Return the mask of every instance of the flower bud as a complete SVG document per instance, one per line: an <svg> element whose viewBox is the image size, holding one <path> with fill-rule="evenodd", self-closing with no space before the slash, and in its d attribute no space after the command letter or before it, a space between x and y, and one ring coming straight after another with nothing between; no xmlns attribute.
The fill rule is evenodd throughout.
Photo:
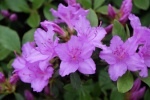
<svg viewBox="0 0 150 100"><path fill-rule="evenodd" d="M5 17L9 17L10 14L8 10L1 10L1 14Z"/></svg>
<svg viewBox="0 0 150 100"><path fill-rule="evenodd" d="M16 84L19 79L19 76L17 74L13 74L10 78L9 82L11 83L9 84L14 84L12 85Z"/></svg>
<svg viewBox="0 0 150 100"><path fill-rule="evenodd" d="M11 14L9 18L11 21L16 21L17 19L17 15L15 14Z"/></svg>
<svg viewBox="0 0 150 100"><path fill-rule="evenodd" d="M3 73L1 71L0 74L0 83L3 83L5 81L5 77Z"/></svg>
<svg viewBox="0 0 150 100"><path fill-rule="evenodd" d="M116 15L116 13L114 9L111 5L110 3L108 6L108 15L112 18L114 19Z"/></svg>
<svg viewBox="0 0 150 100"><path fill-rule="evenodd" d="M29 90L25 90L24 94L25 96L25 100L34 100L34 96L33 95Z"/></svg>

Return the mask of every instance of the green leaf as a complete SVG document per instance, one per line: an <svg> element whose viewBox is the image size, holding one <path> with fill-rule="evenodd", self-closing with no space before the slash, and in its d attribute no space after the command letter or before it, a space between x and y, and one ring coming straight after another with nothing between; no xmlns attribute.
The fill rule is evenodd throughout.
<svg viewBox="0 0 150 100"><path fill-rule="evenodd" d="M36 29L32 29L28 31L24 34L22 41L22 45L23 44L27 42L32 42L34 39L34 33Z"/></svg>
<svg viewBox="0 0 150 100"><path fill-rule="evenodd" d="M12 69L12 64L14 61L14 59L11 59L7 65L8 70L9 69Z"/></svg>
<svg viewBox="0 0 150 100"><path fill-rule="evenodd" d="M90 94L88 93L82 93L79 98L79 100L92 100Z"/></svg>
<svg viewBox="0 0 150 100"><path fill-rule="evenodd" d="M123 93L119 93L117 89L118 88L114 88L111 93L110 98L110 100L116 100L116 98L119 100L124 100L124 94Z"/></svg>
<svg viewBox="0 0 150 100"><path fill-rule="evenodd" d="M24 100L23 96L22 95L18 93L14 93L16 100Z"/></svg>
<svg viewBox="0 0 150 100"><path fill-rule="evenodd" d="M91 26L98 26L98 18L94 10L90 9L89 10L89 14L88 12L87 18L90 22Z"/></svg>
<svg viewBox="0 0 150 100"><path fill-rule="evenodd" d="M141 9L146 10L149 8L150 1L148 0L133 0L133 2L135 5L137 7Z"/></svg>
<svg viewBox="0 0 150 100"><path fill-rule="evenodd" d="M37 9L41 7L45 0L33 0L32 5L33 9Z"/></svg>
<svg viewBox="0 0 150 100"><path fill-rule="evenodd" d="M149 100L150 96L150 90L148 88L147 90L144 94L144 100Z"/></svg>
<svg viewBox="0 0 150 100"><path fill-rule="evenodd" d="M46 5L43 10L45 18L49 20L54 20L55 18L52 14L50 10L50 8L56 9L57 7L53 5L49 4L51 5Z"/></svg>
<svg viewBox="0 0 150 100"><path fill-rule="evenodd" d="M94 9L96 9L102 5L105 1L106 0L94 0Z"/></svg>
<svg viewBox="0 0 150 100"><path fill-rule="evenodd" d="M6 58L10 53L11 51L7 49L0 44L0 60L2 60Z"/></svg>
<svg viewBox="0 0 150 100"><path fill-rule="evenodd" d="M14 1L10 0L5 0L6 3L9 8L10 9L16 12L26 12L26 13L30 12L30 9L26 1L27 0L12 0Z"/></svg>
<svg viewBox="0 0 150 100"><path fill-rule="evenodd" d="M0 100L1 100L8 94L0 94Z"/></svg>
<svg viewBox="0 0 150 100"><path fill-rule="evenodd" d="M106 6L98 7L100 8L96 9L96 12L98 12L102 14L107 15L108 13L108 6L104 5Z"/></svg>
<svg viewBox="0 0 150 100"><path fill-rule="evenodd" d="M126 23L126 32L128 39L130 36L130 31L128 25Z"/></svg>
<svg viewBox="0 0 150 100"><path fill-rule="evenodd" d="M39 26L40 22L40 17L37 11L35 11L32 13L31 14L27 20L27 23L30 27L35 28Z"/></svg>
<svg viewBox="0 0 150 100"><path fill-rule="evenodd" d="M114 20L112 33L114 37L114 35L116 35L120 36L124 42L127 38L127 35L126 34L123 26L119 21L115 20Z"/></svg>
<svg viewBox="0 0 150 100"><path fill-rule="evenodd" d="M70 76L71 83L73 87L73 88L78 89L81 87L81 81L79 75L76 73L71 73Z"/></svg>
<svg viewBox="0 0 150 100"><path fill-rule="evenodd" d="M143 16L141 18L141 24L144 26L149 26L150 24L150 19L149 21L150 16L150 13L145 13L147 14L143 14Z"/></svg>
<svg viewBox="0 0 150 100"><path fill-rule="evenodd" d="M3 26L0 25L0 42L3 46L4 47L9 50L12 51L17 51L19 54L20 50L20 40L18 35L17 32L7 27Z"/></svg>
<svg viewBox="0 0 150 100"><path fill-rule="evenodd" d="M82 6L83 8L87 9L92 7L92 3L91 0L77 0L77 2L79 2Z"/></svg>
<svg viewBox="0 0 150 100"><path fill-rule="evenodd" d="M124 93L128 91L132 88L133 84L133 77L131 73L130 72L126 72L123 76L118 79L117 83L117 87L119 92Z"/></svg>
<svg viewBox="0 0 150 100"><path fill-rule="evenodd" d="M140 77L140 79L150 87L150 69L148 72L148 76L145 78Z"/></svg>

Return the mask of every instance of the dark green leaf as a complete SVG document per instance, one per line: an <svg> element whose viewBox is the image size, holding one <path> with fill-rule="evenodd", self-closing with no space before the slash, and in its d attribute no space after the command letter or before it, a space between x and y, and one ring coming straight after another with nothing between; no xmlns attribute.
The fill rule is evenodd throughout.
<svg viewBox="0 0 150 100"><path fill-rule="evenodd" d="M40 22L40 17L37 11L35 11L32 13L31 14L27 20L27 24L31 27L34 28L39 26Z"/></svg>
<svg viewBox="0 0 150 100"><path fill-rule="evenodd" d="M144 95L144 100L149 100L150 96L150 90L148 88Z"/></svg>
<svg viewBox="0 0 150 100"><path fill-rule="evenodd" d="M14 93L16 100L24 100L23 96L22 95L18 93Z"/></svg>
<svg viewBox="0 0 150 100"><path fill-rule="evenodd" d="M32 42L34 39L34 33L36 29L32 29L30 30L25 33L23 37L22 44L26 43L27 42Z"/></svg>
<svg viewBox="0 0 150 100"><path fill-rule="evenodd" d="M8 94L0 94L0 100L1 100Z"/></svg>
<svg viewBox="0 0 150 100"><path fill-rule="evenodd" d="M94 0L94 9L96 9L102 5L105 1L106 0Z"/></svg>
<svg viewBox="0 0 150 100"><path fill-rule="evenodd" d="M117 87L119 92L124 93L128 91L132 88L133 84L133 77L131 73L130 72L126 72L123 76L118 79L117 83Z"/></svg>
<svg viewBox="0 0 150 100"><path fill-rule="evenodd" d="M98 26L98 18L94 10L90 9L89 10L89 14L88 12L87 18L90 22L91 26Z"/></svg>
<svg viewBox="0 0 150 100"><path fill-rule="evenodd" d="M37 9L41 7L45 0L33 0L32 4L33 8L33 9Z"/></svg>
<svg viewBox="0 0 150 100"><path fill-rule="evenodd" d="M5 0L6 3L8 7L12 10L16 12L23 12L21 11L26 12L28 12L26 13L30 12L30 9L26 1L27 0L12 0L14 1L10 0Z"/></svg>
<svg viewBox="0 0 150 100"><path fill-rule="evenodd" d="M100 7L95 11L98 12L102 14L107 15L108 13L108 6L105 5L105 6Z"/></svg>
<svg viewBox="0 0 150 100"><path fill-rule="evenodd" d="M71 73L70 76L71 83L73 87L73 88L78 89L81 87L81 81L79 75L76 73Z"/></svg>
<svg viewBox="0 0 150 100"><path fill-rule="evenodd" d="M130 36L130 31L128 25L126 23L126 32L128 39Z"/></svg>
<svg viewBox="0 0 150 100"><path fill-rule="evenodd" d="M144 26L149 26L150 24L150 19L149 21L150 15L150 13L148 13L144 14L141 18L141 24Z"/></svg>
<svg viewBox="0 0 150 100"><path fill-rule="evenodd" d="M137 7L141 9L146 10L149 8L149 3L150 1L148 0L133 0L133 2L135 5Z"/></svg>
<svg viewBox="0 0 150 100"><path fill-rule="evenodd" d="M77 0L77 2L79 2L82 6L83 8L87 9L92 7L92 3L91 0Z"/></svg>
<svg viewBox="0 0 150 100"><path fill-rule="evenodd" d="M57 7L53 5L49 4L51 5L46 5L43 10L45 18L49 20L54 20L55 18L50 11L50 8L56 9Z"/></svg>
<svg viewBox="0 0 150 100"><path fill-rule="evenodd" d="M6 58L10 53L11 51L5 48L0 44L0 60L2 60Z"/></svg>
<svg viewBox="0 0 150 100"><path fill-rule="evenodd" d="M15 59L11 59L7 65L8 70L9 69L12 69L12 64L14 60Z"/></svg>
<svg viewBox="0 0 150 100"><path fill-rule="evenodd" d="M111 93L110 98L110 100L116 100L116 98L119 100L124 100L124 94L123 93L119 93L117 89L118 88L114 88Z"/></svg>
<svg viewBox="0 0 150 100"><path fill-rule="evenodd" d="M20 52L20 42L18 34L13 30L7 27L3 26L0 25L0 42L3 46L4 47L9 50L11 51L15 51Z"/></svg>
<svg viewBox="0 0 150 100"><path fill-rule="evenodd" d="M114 35L116 35L120 36L124 42L127 38L127 35L126 34L123 26L119 21L115 20L114 20L112 33L114 37Z"/></svg>
<svg viewBox="0 0 150 100"><path fill-rule="evenodd" d="M148 76L145 78L140 77L140 79L144 82L150 87L150 69L148 72Z"/></svg>

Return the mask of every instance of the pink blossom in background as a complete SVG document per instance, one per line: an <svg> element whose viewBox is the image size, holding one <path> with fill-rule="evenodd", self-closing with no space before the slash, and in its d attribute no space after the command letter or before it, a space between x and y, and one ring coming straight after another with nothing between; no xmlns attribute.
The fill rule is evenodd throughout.
<svg viewBox="0 0 150 100"><path fill-rule="evenodd" d="M19 79L19 78L18 74L13 74L10 78L9 80L10 84L14 84L13 85L17 83Z"/></svg>
<svg viewBox="0 0 150 100"><path fill-rule="evenodd" d="M68 5L73 5L77 3L76 0L65 0L66 3L68 3Z"/></svg>
<svg viewBox="0 0 150 100"><path fill-rule="evenodd" d="M58 44L58 42L59 38L54 35L55 34L52 27L49 27L47 32L43 30L40 28L39 28L35 31L34 38L36 45L37 43L36 51L33 52L27 57L27 61L31 62L31 63L35 62L39 60L51 60L54 56L55 58L56 54L54 50L55 48Z"/></svg>
<svg viewBox="0 0 150 100"><path fill-rule="evenodd" d="M7 10L1 10L0 13L5 17L9 17L10 16L10 12Z"/></svg>
<svg viewBox="0 0 150 100"><path fill-rule="evenodd" d="M24 92L25 100L34 100L34 96L33 95L29 90L25 90Z"/></svg>
<svg viewBox="0 0 150 100"><path fill-rule="evenodd" d="M34 45L36 44L32 43L27 42L27 43L23 45L22 50L22 55L17 57L14 61L12 65L15 70L14 72L20 77L21 81L22 81L26 83L31 83L31 87L32 87L34 91L41 92L46 85L47 87L48 81L49 83L49 78L52 77L53 72L53 68L52 67L47 60L39 60L35 62L32 62L32 63L26 60L30 54L31 55L34 52L32 51L36 52ZM36 59L36 58L37 57L33 58ZM40 86L39 84L40 82Z"/></svg>
<svg viewBox="0 0 150 100"><path fill-rule="evenodd" d="M0 74L0 83L6 82L5 81L5 77L3 73L1 71Z"/></svg>
<svg viewBox="0 0 150 100"><path fill-rule="evenodd" d="M123 42L119 36L114 36L111 41L110 45L111 46L104 49L100 53L100 58L103 59L110 65L108 70L110 77L113 81L117 81L118 78L122 76L122 75L126 73L127 70L132 71L136 71L140 70L141 72L140 71L140 76L145 77L147 77L148 74L147 69L144 63L144 59L143 61L136 51L137 47L136 42L134 44L134 38L129 38L124 44Z"/></svg>
<svg viewBox="0 0 150 100"><path fill-rule="evenodd" d="M141 80L138 78L137 78L134 83L132 89L129 91L131 91L130 100L140 100L143 96L145 92L146 88L147 87L144 87L140 88L141 84Z"/></svg>
<svg viewBox="0 0 150 100"><path fill-rule="evenodd" d="M16 14L11 14L9 18L11 22L12 21L16 21L18 18Z"/></svg>
<svg viewBox="0 0 150 100"><path fill-rule="evenodd" d="M93 47L89 44L86 43L82 41L76 36L71 36L71 38L67 43L63 43L58 45L55 50L57 54L61 60L60 68L59 73L61 76L65 76L78 70L80 72L84 74L94 74L96 69L94 61L92 60L91 56L93 52Z"/></svg>
<svg viewBox="0 0 150 100"><path fill-rule="evenodd" d="M85 9L81 8L80 4L70 5L67 6L67 7L62 4L59 4L58 9L57 11L52 8L50 10L52 13L54 17L55 15L55 17L60 19L56 20L58 19L54 20L61 23L63 22L66 23L71 30L73 29L73 26L77 19L78 21L80 15L81 16L86 16L88 14L88 10L83 10Z"/></svg>
<svg viewBox="0 0 150 100"><path fill-rule="evenodd" d="M51 27L53 31L56 32L61 35L64 36L66 35L63 29L56 24L50 21L46 20L42 22L41 21L41 26L46 30L44 31L48 31L49 27L51 30Z"/></svg>
<svg viewBox="0 0 150 100"><path fill-rule="evenodd" d="M85 18L87 17L83 16L85 17L81 16L80 15L79 20L77 20L74 26L74 28L77 32L77 36L83 41L88 43L94 46L95 47L103 48L104 46L101 42L104 37L105 37L106 33L105 29L99 26L100 27L91 27L90 22Z"/></svg>

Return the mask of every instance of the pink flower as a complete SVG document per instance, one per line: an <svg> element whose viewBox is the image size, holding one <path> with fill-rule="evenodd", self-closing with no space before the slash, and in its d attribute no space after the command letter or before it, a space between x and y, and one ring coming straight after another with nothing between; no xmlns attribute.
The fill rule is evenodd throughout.
<svg viewBox="0 0 150 100"><path fill-rule="evenodd" d="M17 16L16 14L11 14L9 18L11 22L12 21L16 21L18 17Z"/></svg>
<svg viewBox="0 0 150 100"><path fill-rule="evenodd" d="M100 58L104 59L108 64L110 64L108 71L111 79L114 81L115 81L124 74L125 74L127 70L132 71L136 71L140 70L141 72L140 71L140 76L145 77L148 75L147 69L144 63L144 62L138 54L137 52L136 54L137 46L136 42L134 42L134 38L129 38L124 44L123 42L119 36L114 36L111 41L110 47L108 47L104 49L100 53Z"/></svg>
<svg viewBox="0 0 150 100"><path fill-rule="evenodd" d="M44 87L47 86L48 82L49 82L49 78L52 77L53 72L53 68L52 67L49 63L48 60L41 60L38 58L37 58L38 60L31 63L32 62L27 61L28 56L35 52L39 53L40 55L40 52L36 51L35 47L34 45L36 44L32 43L27 42L27 43L23 45L22 49L23 53L22 51L22 56L18 56L14 61L12 65L14 67L16 75L17 73L18 75L23 82L27 83L31 83L31 87L32 87L34 91L41 92ZM37 55L36 57L33 58L36 59Z"/></svg>
<svg viewBox="0 0 150 100"><path fill-rule="evenodd" d="M5 81L5 77L3 73L1 71L0 74L0 83L6 82Z"/></svg>
<svg viewBox="0 0 150 100"><path fill-rule="evenodd" d="M112 6L110 5L112 4L109 4L108 9L108 15L112 18L114 18L112 19L116 18L123 24L128 20L128 16L129 16L132 10L132 0L124 0L122 3L121 7L119 11L119 12L116 13ZM118 17L119 17L119 18L118 19Z"/></svg>
<svg viewBox="0 0 150 100"><path fill-rule="evenodd" d="M141 84L141 80L140 79L136 79L133 86L131 90L130 100L138 100L142 98L146 89L146 87L144 87L140 88Z"/></svg>
<svg viewBox="0 0 150 100"><path fill-rule="evenodd" d="M88 44L79 40L79 38L75 36L72 36L70 40L66 43L59 44L56 48L55 50L61 60L62 60L60 66L59 74L62 76L64 76L74 72L77 70L82 73L85 74L94 74L96 69L95 67L95 63L94 62L91 58L92 53L93 51L93 47L90 47L92 46Z"/></svg>
<svg viewBox="0 0 150 100"><path fill-rule="evenodd" d="M76 4L76 0L65 0L66 3L68 3L68 5L72 5Z"/></svg>
<svg viewBox="0 0 150 100"><path fill-rule="evenodd" d="M19 79L19 78L18 74L13 74L10 78L9 80L10 84L14 84L12 85L16 84Z"/></svg>
<svg viewBox="0 0 150 100"><path fill-rule="evenodd" d="M34 96L33 95L29 90L25 90L24 93L25 96L25 100L34 100Z"/></svg>
<svg viewBox="0 0 150 100"><path fill-rule="evenodd" d="M27 61L31 62L31 63L35 62L39 60L51 60L54 56L55 58L56 54L54 50L55 48L58 44L58 42L59 38L54 35L55 34L53 30L52 26L49 26L48 30L47 32L39 28L35 31L34 38L35 42L37 45L38 46L34 49L31 50L33 50L31 54L27 57Z"/></svg>
<svg viewBox="0 0 150 100"><path fill-rule="evenodd" d="M58 9L58 11L57 11L52 8L50 9L52 10L50 10L55 17L60 18L60 19L57 20L58 23L58 20L59 20L60 23L65 22L71 30L73 29L73 25L75 22L79 17L80 16L86 16L88 14L88 10L85 10L82 8L81 7L79 4L72 5L68 5L67 7L62 4L59 4Z"/></svg>
<svg viewBox="0 0 150 100"><path fill-rule="evenodd" d="M77 30L77 35L81 40L90 44L94 46L95 47L103 48L104 47L101 42L101 40L105 37L106 33L105 29L99 26L100 27L92 27L90 26L90 22L87 20L85 16L81 16L80 15L79 20L76 21L75 26L74 25L76 32Z"/></svg>
<svg viewBox="0 0 150 100"><path fill-rule="evenodd" d="M7 10L1 10L1 14L5 17L9 17L10 15L9 11Z"/></svg>
<svg viewBox="0 0 150 100"><path fill-rule="evenodd" d="M59 34L63 36L65 36L65 33L63 29L56 24L50 21L44 20L46 21L41 22L41 26L46 30L44 31L48 31L48 29L52 27L52 29L53 31L58 33Z"/></svg>

